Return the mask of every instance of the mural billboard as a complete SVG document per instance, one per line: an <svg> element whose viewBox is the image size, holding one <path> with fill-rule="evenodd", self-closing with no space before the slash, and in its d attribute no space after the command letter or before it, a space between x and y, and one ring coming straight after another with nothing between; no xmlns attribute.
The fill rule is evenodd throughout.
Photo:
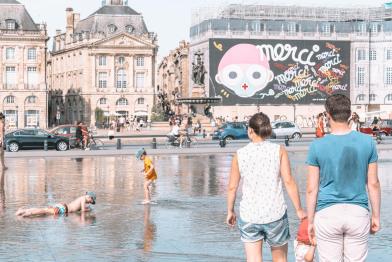
<svg viewBox="0 0 392 262"><path fill-rule="evenodd" d="M338 93L350 96L350 41L281 40L231 39L210 39L209 47L210 63L209 73L210 79L210 85L209 96L222 96L222 105L259 105L302 104L323 104L328 96Z"/></svg>

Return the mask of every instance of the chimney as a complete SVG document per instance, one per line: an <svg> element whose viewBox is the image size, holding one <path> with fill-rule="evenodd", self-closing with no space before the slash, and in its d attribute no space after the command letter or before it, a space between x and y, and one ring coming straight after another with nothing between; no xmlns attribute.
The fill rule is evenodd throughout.
<svg viewBox="0 0 392 262"><path fill-rule="evenodd" d="M74 26L74 22L73 9L71 8L67 8L66 11L66 31L67 35L72 34L73 32Z"/></svg>
<svg viewBox="0 0 392 262"><path fill-rule="evenodd" d="M75 29L80 20L80 13L75 13L73 16L73 21L74 19L73 24L73 25Z"/></svg>

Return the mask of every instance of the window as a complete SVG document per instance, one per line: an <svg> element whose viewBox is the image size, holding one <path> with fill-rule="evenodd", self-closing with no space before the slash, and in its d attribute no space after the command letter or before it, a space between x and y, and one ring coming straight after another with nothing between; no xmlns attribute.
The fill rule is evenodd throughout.
<svg viewBox="0 0 392 262"><path fill-rule="evenodd" d="M120 88L126 88L127 86L127 75L125 70L123 69L119 69L117 73L117 86L115 87Z"/></svg>
<svg viewBox="0 0 392 262"><path fill-rule="evenodd" d="M136 66L140 67L144 66L144 57L140 56L136 58Z"/></svg>
<svg viewBox="0 0 392 262"><path fill-rule="evenodd" d="M324 23L323 25L322 23L322 27L321 29L323 34L330 34L331 32L332 25L329 23Z"/></svg>
<svg viewBox="0 0 392 262"><path fill-rule="evenodd" d="M9 97L8 95L5 99L5 103L8 104L14 104L15 102L15 97L11 95Z"/></svg>
<svg viewBox="0 0 392 262"><path fill-rule="evenodd" d="M6 58L7 60L14 59L15 59L15 48L6 48Z"/></svg>
<svg viewBox="0 0 392 262"><path fill-rule="evenodd" d="M375 101L376 99L376 95L374 94L370 94L369 99L370 97L370 101Z"/></svg>
<svg viewBox="0 0 392 262"><path fill-rule="evenodd" d="M365 68L363 67L358 67L357 70L357 85L364 85L365 83Z"/></svg>
<svg viewBox="0 0 392 262"><path fill-rule="evenodd" d="M249 30L255 32L259 32L264 31L264 24L259 21L252 21L249 25Z"/></svg>
<svg viewBox="0 0 392 262"><path fill-rule="evenodd" d="M28 127L38 127L39 125L39 111L37 110L29 110L25 111L25 126ZM46 136L50 135L46 132L42 130L38 130L37 133L40 136L48 137Z"/></svg>
<svg viewBox="0 0 392 262"><path fill-rule="evenodd" d="M370 50L369 57L370 55L370 60L377 60L377 51L375 50Z"/></svg>
<svg viewBox="0 0 392 262"><path fill-rule="evenodd" d="M386 59L388 60L392 60L392 49L387 49L386 54Z"/></svg>
<svg viewBox="0 0 392 262"><path fill-rule="evenodd" d="M121 98L117 100L116 105L119 106L127 106L128 104L128 100L125 98Z"/></svg>
<svg viewBox="0 0 392 262"><path fill-rule="evenodd" d="M37 85L38 81L37 68L35 67L28 67L27 70L27 82L28 86L32 86Z"/></svg>
<svg viewBox="0 0 392 262"><path fill-rule="evenodd" d="M392 102L392 94L388 94L386 98L386 99L388 102Z"/></svg>
<svg viewBox="0 0 392 262"><path fill-rule="evenodd" d="M27 129L28 130L24 129L26 130L21 130L19 133L20 136L35 136L35 130L33 129L29 129L31 130Z"/></svg>
<svg viewBox="0 0 392 262"><path fill-rule="evenodd" d="M15 30L16 28L16 24L15 20L9 19L11 20L6 20L6 26L7 30Z"/></svg>
<svg viewBox="0 0 392 262"><path fill-rule="evenodd" d="M143 98L138 98L137 102L138 102L139 105L143 105L145 101L145 99Z"/></svg>
<svg viewBox="0 0 392 262"><path fill-rule="evenodd" d="M132 33L134 31L134 27L130 25L128 25L127 27L126 25L126 30L128 33Z"/></svg>
<svg viewBox="0 0 392 262"><path fill-rule="evenodd" d="M98 58L99 62L99 66L106 66L107 65L107 61L106 56L99 56L99 60Z"/></svg>
<svg viewBox="0 0 392 262"><path fill-rule="evenodd" d="M16 76L16 68L14 67L6 67L6 77L5 81L7 85L11 84L12 85L17 83Z"/></svg>
<svg viewBox="0 0 392 262"><path fill-rule="evenodd" d="M368 23L362 22L358 24L358 32L362 33L366 33L367 31L367 24Z"/></svg>
<svg viewBox="0 0 392 262"><path fill-rule="evenodd" d="M113 24L109 25L108 28L110 33L114 33L117 29L117 27Z"/></svg>
<svg viewBox="0 0 392 262"><path fill-rule="evenodd" d="M289 22L287 25L287 31L290 33L294 33L299 32L299 25L297 23L293 22Z"/></svg>
<svg viewBox="0 0 392 262"><path fill-rule="evenodd" d="M136 88L144 88L144 73L136 73Z"/></svg>
<svg viewBox="0 0 392 262"><path fill-rule="evenodd" d="M36 60L36 49L34 48L29 48L28 51L28 60Z"/></svg>
<svg viewBox="0 0 392 262"><path fill-rule="evenodd" d="M100 98L99 100L99 104L102 105L106 105L107 103L107 99L105 98Z"/></svg>
<svg viewBox="0 0 392 262"><path fill-rule="evenodd" d="M364 49L358 49L357 52L357 61L361 61L366 60L366 50Z"/></svg>
<svg viewBox="0 0 392 262"><path fill-rule="evenodd" d="M26 103L29 104L35 104L37 101L37 97L35 96L30 96L26 98Z"/></svg>
<svg viewBox="0 0 392 262"><path fill-rule="evenodd" d="M357 99L359 100L357 101L364 101L365 100L365 96L366 95L362 94L360 95L359 95Z"/></svg>
<svg viewBox="0 0 392 262"><path fill-rule="evenodd" d="M124 65L125 61L125 57L121 56L119 57L118 58L118 62L120 65Z"/></svg>
<svg viewBox="0 0 392 262"><path fill-rule="evenodd" d="M385 70L385 84L390 85L392 85L392 67L387 67Z"/></svg>
<svg viewBox="0 0 392 262"><path fill-rule="evenodd" d="M107 88L107 73L105 72L99 72L98 77L98 87L101 88Z"/></svg>
<svg viewBox="0 0 392 262"><path fill-rule="evenodd" d="M377 23L372 23L371 26L371 32L373 33L377 33L381 31L381 24Z"/></svg>

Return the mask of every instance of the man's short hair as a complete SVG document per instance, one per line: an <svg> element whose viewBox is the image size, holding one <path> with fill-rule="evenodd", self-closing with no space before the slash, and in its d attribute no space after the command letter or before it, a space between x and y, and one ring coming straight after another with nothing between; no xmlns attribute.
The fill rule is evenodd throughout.
<svg viewBox="0 0 392 262"><path fill-rule="evenodd" d="M326 110L334 121L337 122L341 123L348 122L348 121L351 116L351 103L350 99L346 96L341 94L336 94L327 98L325 105Z"/></svg>
<svg viewBox="0 0 392 262"><path fill-rule="evenodd" d="M3 113L1 111L0 113L0 120L3 120L5 117Z"/></svg>

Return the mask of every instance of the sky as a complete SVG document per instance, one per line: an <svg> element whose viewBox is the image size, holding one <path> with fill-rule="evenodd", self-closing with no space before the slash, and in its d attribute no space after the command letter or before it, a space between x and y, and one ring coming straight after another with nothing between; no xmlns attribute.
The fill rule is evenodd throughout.
<svg viewBox="0 0 392 262"><path fill-rule="evenodd" d="M189 30L191 23L191 12L199 7L219 6L233 3L254 4L256 3L282 5L293 5L314 6L316 1L319 6L338 7L360 7L379 6L388 1L384 0L330 0L326 1L304 0L260 0L258 1L252 0L155 0L129 0L129 5L138 12L143 14L148 30L158 34L158 39L159 51L158 56L161 57L168 55L170 51L176 48L181 40L185 40L189 41ZM97 10L101 5L102 0L18 0L24 4L36 23L45 22L48 26L48 34L52 37L57 29L65 30L65 25L66 21L65 14L65 8L71 7L77 12L81 14L81 19L85 18L89 15Z"/></svg>

